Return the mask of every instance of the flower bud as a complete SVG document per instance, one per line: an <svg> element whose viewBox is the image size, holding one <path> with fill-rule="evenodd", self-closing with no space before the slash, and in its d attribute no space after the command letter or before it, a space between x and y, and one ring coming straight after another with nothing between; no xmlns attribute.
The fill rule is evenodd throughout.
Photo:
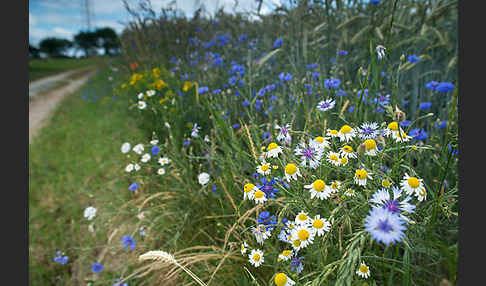
<svg viewBox="0 0 486 286"><path fill-rule="evenodd" d="M401 111L396 105L395 111L393 115L394 122L395 121L400 122L406 119L406 115L405 112Z"/></svg>

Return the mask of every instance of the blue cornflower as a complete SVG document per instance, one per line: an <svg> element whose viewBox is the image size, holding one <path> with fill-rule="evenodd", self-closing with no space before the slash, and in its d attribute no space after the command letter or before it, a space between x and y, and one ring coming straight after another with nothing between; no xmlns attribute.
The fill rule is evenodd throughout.
<svg viewBox="0 0 486 286"><path fill-rule="evenodd" d="M186 147L190 145L190 140L186 140L185 142L184 140L183 146Z"/></svg>
<svg viewBox="0 0 486 286"><path fill-rule="evenodd" d="M333 88L337 88L339 87L341 83L340 79L336 78L331 78L333 79L326 79L324 80L324 84L328 89Z"/></svg>
<svg viewBox="0 0 486 286"><path fill-rule="evenodd" d="M331 63L335 63L336 61L336 59L334 58L332 58L328 61Z"/></svg>
<svg viewBox="0 0 486 286"><path fill-rule="evenodd" d="M302 260L303 262L304 257L298 257L298 253L296 253L294 257L292 259L290 263L291 265L291 270L296 272L299 274L301 273L303 269L303 265Z"/></svg>
<svg viewBox="0 0 486 286"><path fill-rule="evenodd" d="M432 104L431 102L421 102L419 106L420 110L426 110L431 108Z"/></svg>
<svg viewBox="0 0 486 286"><path fill-rule="evenodd" d="M362 124L361 125L361 126L357 128L358 132L358 136L362 139L373 139L377 137L382 134L382 130L379 127L378 123L374 122L370 123L366 122Z"/></svg>
<svg viewBox="0 0 486 286"><path fill-rule="evenodd" d="M209 91L209 88L207 86L203 86L198 89L198 94L203 94Z"/></svg>
<svg viewBox="0 0 486 286"><path fill-rule="evenodd" d="M317 62L316 62L312 64L308 64L307 67L307 69L311 70L309 69L315 69L319 67L317 66L319 66Z"/></svg>
<svg viewBox="0 0 486 286"><path fill-rule="evenodd" d="M240 124L238 123L236 123L231 126L235 129L236 129L240 127Z"/></svg>
<svg viewBox="0 0 486 286"><path fill-rule="evenodd" d="M157 155L160 151L159 147L158 146L154 146L151 148L151 152L153 155Z"/></svg>
<svg viewBox="0 0 486 286"><path fill-rule="evenodd" d="M219 94L221 91L221 89L215 89L214 91L213 89L213 94Z"/></svg>
<svg viewBox="0 0 486 286"><path fill-rule="evenodd" d="M339 96L347 96L347 94L343 89L342 91L341 89L337 91L336 95Z"/></svg>
<svg viewBox="0 0 486 286"><path fill-rule="evenodd" d="M410 126L411 122L410 120L402 120L404 121L400 122L400 126L402 127L406 127Z"/></svg>
<svg viewBox="0 0 486 286"><path fill-rule="evenodd" d="M124 243L124 248L126 248L130 247L130 250L133 250L135 248L136 244L135 240L129 235L127 234L121 238L121 242Z"/></svg>
<svg viewBox="0 0 486 286"><path fill-rule="evenodd" d="M371 237L378 242L382 242L386 245L392 244L396 242L400 242L405 235L403 231L407 228L404 225L404 219L397 213L391 212L388 208L384 208L379 206L375 206L370 210L369 215L365 218L364 222L365 230L370 233Z"/></svg>
<svg viewBox="0 0 486 286"><path fill-rule="evenodd" d="M436 122L435 124L436 128L441 129L447 127L447 121L440 121L440 123Z"/></svg>
<svg viewBox="0 0 486 286"><path fill-rule="evenodd" d="M436 89L439 83L440 82L435 81L431 81L427 83L426 82L425 87L429 89L434 90Z"/></svg>
<svg viewBox="0 0 486 286"><path fill-rule="evenodd" d="M62 254L61 251L57 251L56 254L58 255L54 258L54 262L59 263L63 265L67 263L69 258L67 257L69 256L62 256L63 252Z"/></svg>
<svg viewBox="0 0 486 286"><path fill-rule="evenodd" d="M409 102L408 100L403 100L402 104L403 106L407 106Z"/></svg>
<svg viewBox="0 0 486 286"><path fill-rule="evenodd" d="M290 73L286 72L286 73L283 72L279 74L279 79L286 82L291 80L292 79L292 75Z"/></svg>
<svg viewBox="0 0 486 286"><path fill-rule="evenodd" d="M136 191L139 187L139 185L135 182L133 182L128 188L129 190L133 192L134 191Z"/></svg>
<svg viewBox="0 0 486 286"><path fill-rule="evenodd" d="M245 107L250 105L250 102L249 101L245 99L246 100L243 100L241 104L244 106L245 106Z"/></svg>
<svg viewBox="0 0 486 286"><path fill-rule="evenodd" d="M275 194L279 192L279 189L274 186L276 183L275 179L272 178L271 180L268 179L264 177L260 179L260 182L263 184L259 184L257 183L256 187L260 189L260 191L264 192L267 199L275 198Z"/></svg>
<svg viewBox="0 0 486 286"><path fill-rule="evenodd" d="M257 222L266 226L266 230L270 230L274 228L277 223L277 219L275 215L270 215L270 212L268 211L263 211L258 217Z"/></svg>
<svg viewBox="0 0 486 286"><path fill-rule="evenodd" d="M415 54L410 55L408 57L408 61L412 63L415 63L420 61L420 58Z"/></svg>
<svg viewBox="0 0 486 286"><path fill-rule="evenodd" d="M384 113L386 111L384 109L379 106L376 108L376 112L380 113Z"/></svg>
<svg viewBox="0 0 486 286"><path fill-rule="evenodd" d="M442 92L447 92L453 89L454 89L455 85L450 82L441 82L437 85L436 89L437 91Z"/></svg>
<svg viewBox="0 0 486 286"><path fill-rule="evenodd" d="M235 96L239 96L240 95L240 91L236 90L234 93Z"/></svg>
<svg viewBox="0 0 486 286"><path fill-rule="evenodd" d="M239 36L238 40L241 42L246 40L247 38L248 40L248 35L247 34L243 34Z"/></svg>
<svg viewBox="0 0 486 286"><path fill-rule="evenodd" d="M355 109L355 107L353 106L351 106L347 109L349 110L347 111L352 113Z"/></svg>
<svg viewBox="0 0 486 286"><path fill-rule="evenodd" d="M257 96L259 97L263 97L265 95L266 91L266 89L264 88L262 88L258 91Z"/></svg>
<svg viewBox="0 0 486 286"><path fill-rule="evenodd" d="M282 45L283 41L282 37L278 38L274 43L273 46L274 48L278 48Z"/></svg>
<svg viewBox="0 0 486 286"><path fill-rule="evenodd" d="M278 97L274 95L272 95L269 100L271 102L272 102L278 99Z"/></svg>
<svg viewBox="0 0 486 286"><path fill-rule="evenodd" d="M427 134L425 130L424 129L416 128L417 129L410 130L409 135L413 137L411 138L414 140L425 140L427 138Z"/></svg>
<svg viewBox="0 0 486 286"><path fill-rule="evenodd" d="M319 79L320 77L320 73L316 71L317 72L313 72L311 76L313 77L311 78Z"/></svg>
<svg viewBox="0 0 486 286"><path fill-rule="evenodd" d="M380 2L380 0L370 0L370 4L374 5L378 5Z"/></svg>
<svg viewBox="0 0 486 286"><path fill-rule="evenodd" d="M233 76L229 78L228 83L232 86L234 86L236 83L238 79L238 78L237 76Z"/></svg>
<svg viewBox="0 0 486 286"><path fill-rule="evenodd" d="M263 100L256 100L255 103L255 108L258 112L259 111L263 108L262 107Z"/></svg>
<svg viewBox="0 0 486 286"><path fill-rule="evenodd" d="M272 135L270 132L267 131L263 133L263 141L269 141L271 139Z"/></svg>
<svg viewBox="0 0 486 286"><path fill-rule="evenodd" d="M390 105L390 99L391 95L390 94L382 95L380 94L375 100L375 102L377 102L381 105L383 106Z"/></svg>
<svg viewBox="0 0 486 286"><path fill-rule="evenodd" d="M217 189L216 185L213 185L211 189L211 190L213 194L217 194L216 189L217 191Z"/></svg>
<svg viewBox="0 0 486 286"><path fill-rule="evenodd" d="M341 50L336 53L340 56L344 56L348 54L348 51L344 50Z"/></svg>
<svg viewBox="0 0 486 286"><path fill-rule="evenodd" d="M450 144L449 142L448 146L448 150L453 153L451 154L454 156L458 154L458 150L453 150L451 145Z"/></svg>
<svg viewBox="0 0 486 286"><path fill-rule="evenodd" d="M91 269L94 273L98 273L102 271L104 267L103 266L102 264L98 263L94 263L91 268Z"/></svg>
<svg viewBox="0 0 486 286"><path fill-rule="evenodd" d="M112 285L115 286L128 286L128 283L119 284L119 281L122 279L116 279L115 284Z"/></svg>

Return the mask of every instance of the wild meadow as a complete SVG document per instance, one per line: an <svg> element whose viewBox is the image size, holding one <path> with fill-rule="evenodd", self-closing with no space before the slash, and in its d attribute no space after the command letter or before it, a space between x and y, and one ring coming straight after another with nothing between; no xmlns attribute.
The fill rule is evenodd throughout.
<svg viewBox="0 0 486 286"><path fill-rule="evenodd" d="M170 7L154 12L144 0L136 7L126 6L134 18L122 35L123 57L95 76L98 86L105 86L106 99L89 103L122 110L123 119L98 118L111 125L103 131L117 133L95 150L117 150L97 161L112 166L108 176L91 174L100 189L84 202L77 219L93 241L73 248L56 235L59 253L51 252L52 275L69 278L75 260L86 268L83 285L312 285L455 285L457 280L458 246L458 150L457 1L428 1L396 0L368 1L287 1L269 14L227 13L222 10L210 17L202 8L190 19ZM89 181L83 184L89 192Z"/></svg>

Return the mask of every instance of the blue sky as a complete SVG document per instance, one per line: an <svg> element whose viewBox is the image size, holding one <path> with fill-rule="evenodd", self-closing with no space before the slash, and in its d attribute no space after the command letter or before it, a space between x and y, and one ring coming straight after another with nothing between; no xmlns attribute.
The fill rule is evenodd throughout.
<svg viewBox="0 0 486 286"><path fill-rule="evenodd" d="M69 40L73 40L73 36L81 30L85 30L86 26L84 10L85 0L29 0L29 42L37 47L42 38L51 37L65 38ZM126 11L121 0L89 0L92 8L91 26L95 28L98 27L112 27L118 34L122 31L126 23L130 20L130 16ZM235 3L234 0L177 0L175 7L183 11L187 17L191 17L195 11L196 3L204 4L209 13L214 14L218 7L224 7L225 11L231 12ZM236 10L241 12L252 11L256 9L257 4L255 0L238 0L239 5L237 6ZM264 0L261 12L264 14L272 10L276 5L280 4L281 0ZM154 11L159 12L162 7L166 7L172 1L166 0L151 0ZM139 1L137 0L129 0L127 1L133 8Z"/></svg>

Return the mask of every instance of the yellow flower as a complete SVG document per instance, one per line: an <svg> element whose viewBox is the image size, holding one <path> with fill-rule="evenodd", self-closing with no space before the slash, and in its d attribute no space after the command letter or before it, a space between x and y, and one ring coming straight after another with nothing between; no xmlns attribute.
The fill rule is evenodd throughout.
<svg viewBox="0 0 486 286"><path fill-rule="evenodd" d="M156 81L151 85L155 88L159 90L160 90L165 87L168 87L168 84L161 79L160 79Z"/></svg>
<svg viewBox="0 0 486 286"><path fill-rule="evenodd" d="M158 68L154 68L152 69L153 75L155 78L159 78L160 76L160 69Z"/></svg>
<svg viewBox="0 0 486 286"><path fill-rule="evenodd" d="M121 85L121 88L126 88L127 86L127 84L125 83Z"/></svg>
<svg viewBox="0 0 486 286"><path fill-rule="evenodd" d="M188 81L186 81L184 82L183 91L186 92L188 91L186 90L189 90L192 86L194 84Z"/></svg>

